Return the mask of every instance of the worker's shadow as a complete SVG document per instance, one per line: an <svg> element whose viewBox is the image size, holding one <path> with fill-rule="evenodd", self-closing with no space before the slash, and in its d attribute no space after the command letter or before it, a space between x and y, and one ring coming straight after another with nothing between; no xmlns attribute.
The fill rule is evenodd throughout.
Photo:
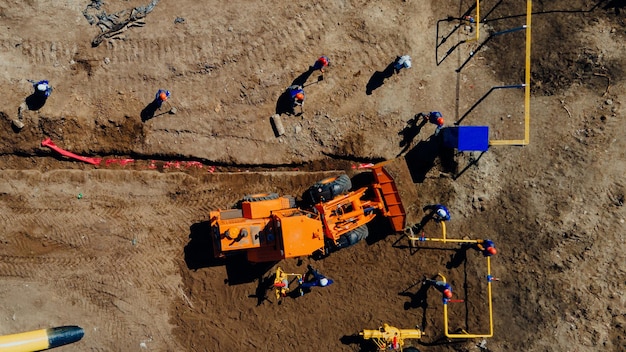
<svg viewBox="0 0 626 352"><path fill-rule="evenodd" d="M396 61L394 61L387 66L383 71L376 71L371 77L368 82L366 86L366 94L371 95L373 91L377 89L383 85L386 79L391 77L395 73L394 65Z"/></svg>
<svg viewBox="0 0 626 352"><path fill-rule="evenodd" d="M142 110L140 115L141 117L142 122L145 122L155 117L156 112L159 108L158 103L154 100L150 103Z"/></svg>
<svg viewBox="0 0 626 352"><path fill-rule="evenodd" d="M440 135L436 136L432 136L426 140L422 140L404 155L405 160L412 178L413 183L420 183L424 182L426 175L435 165L435 161L439 153L441 145Z"/></svg>
<svg viewBox="0 0 626 352"><path fill-rule="evenodd" d="M257 287L254 294L247 297L252 298L257 298L257 306L259 306L265 301L270 301L268 297L268 293L272 287L274 282L275 275L266 276L260 275L257 280L258 280Z"/></svg>
<svg viewBox="0 0 626 352"><path fill-rule="evenodd" d="M276 108L275 113L280 115L284 114L289 115L296 115L295 110L293 105L293 101L290 95L289 89L286 89L279 97L276 104Z"/></svg>
<svg viewBox="0 0 626 352"><path fill-rule="evenodd" d="M477 247L475 248L475 245L465 243L461 245L461 246L451 257L449 262L445 264L447 269L452 269L458 267L467 262L467 252L469 249L477 249Z"/></svg>
<svg viewBox="0 0 626 352"><path fill-rule="evenodd" d="M404 148L398 153L397 157L401 156L408 151L414 138L418 135L427 122L427 120L423 119L419 119L418 115L416 115L406 123L406 126L397 134L402 136L402 140L400 141L399 146Z"/></svg>
<svg viewBox="0 0 626 352"><path fill-rule="evenodd" d="M36 111L42 108L45 104L47 100L47 97L41 94L39 94L33 93L25 99L26 106L27 106L29 110L34 111Z"/></svg>
<svg viewBox="0 0 626 352"><path fill-rule="evenodd" d="M340 338L341 343L345 345L358 345L358 351L363 352L376 352L381 350L375 345L373 341L364 339L361 335L356 334L354 335L345 335Z"/></svg>
<svg viewBox="0 0 626 352"><path fill-rule="evenodd" d="M413 287L411 287L399 293L400 296L409 297L411 301L405 302L404 306L404 310L417 309L422 309L422 319L421 326L425 327L427 323L426 314L428 307L428 293L429 285L422 284L418 290L414 293L408 291Z"/></svg>
<svg viewBox="0 0 626 352"><path fill-rule="evenodd" d="M311 65L308 70L299 75L296 79L295 78L291 84L291 85L295 85L304 86L307 81L312 74L315 70Z"/></svg>
<svg viewBox="0 0 626 352"><path fill-rule="evenodd" d="M440 162L440 172L449 174L453 176L456 175L458 164L454 158L454 149L450 148L444 147L442 141L442 133L437 135L433 135L426 140L421 141L404 155L405 160L414 183L423 183L428 172L435 167L437 158Z"/></svg>

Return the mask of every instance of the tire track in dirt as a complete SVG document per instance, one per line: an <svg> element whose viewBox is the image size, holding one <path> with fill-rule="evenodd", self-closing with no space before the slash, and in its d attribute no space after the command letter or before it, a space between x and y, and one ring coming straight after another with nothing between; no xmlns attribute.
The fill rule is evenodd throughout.
<svg viewBox="0 0 626 352"><path fill-rule="evenodd" d="M20 41L11 39L0 40L0 46L8 52L15 50L20 51L24 61L39 65L59 64L64 65L69 65L71 61L79 51L78 46L74 43L68 43L61 41L38 41L24 40Z"/></svg>
<svg viewBox="0 0 626 352"><path fill-rule="evenodd" d="M128 336L140 336L144 334L142 330L149 322L124 319L125 316L133 315L136 310L141 310L150 311L149 305L142 303L146 301L141 291L135 290L128 282L108 279L101 281L88 280L80 284L76 284L74 280L64 282L70 293L78 293L78 301L82 309L87 312L95 315L112 317L114 319L102 319L96 327L100 335L106 336L112 341L122 341L126 340ZM108 342L104 345L115 345L117 344Z"/></svg>
<svg viewBox="0 0 626 352"><path fill-rule="evenodd" d="M19 277L30 278L47 279L51 277L49 274L67 271L88 265L97 261L97 257L85 257L81 256L75 257L60 257L48 256L44 257L34 256L21 256L0 254L0 276Z"/></svg>

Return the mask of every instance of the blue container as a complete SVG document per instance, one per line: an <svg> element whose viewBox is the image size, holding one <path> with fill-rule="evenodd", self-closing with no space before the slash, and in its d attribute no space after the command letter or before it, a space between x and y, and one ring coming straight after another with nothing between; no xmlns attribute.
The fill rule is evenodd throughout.
<svg viewBox="0 0 626 352"><path fill-rule="evenodd" d="M488 150L489 144L489 130L488 126L460 126L456 127L447 127L442 130L444 146L457 149L460 151L479 151L483 152Z"/></svg>

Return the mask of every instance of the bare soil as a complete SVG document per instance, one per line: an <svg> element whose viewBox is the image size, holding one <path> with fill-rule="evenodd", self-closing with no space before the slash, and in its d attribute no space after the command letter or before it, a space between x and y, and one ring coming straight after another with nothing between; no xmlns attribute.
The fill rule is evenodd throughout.
<svg viewBox="0 0 626 352"><path fill-rule="evenodd" d="M140 26L131 27L93 47L92 40L102 32L82 15L89 1L6 1L0 4L0 77L4 91L0 98L0 199L0 275L4 283L0 289L0 335L63 325L80 325L87 332L80 342L58 349L65 351L370 351L373 346L354 335L387 323L400 328L421 328L426 336L407 342L423 351L626 351L626 281L624 225L626 151L624 115L626 64L624 1L534 1L532 24L531 110L530 145L492 147L484 155L443 150L431 124L416 130L406 125L417 112L442 111L447 125L488 125L491 139L522 139L524 135L524 90L501 88L484 97L491 87L524 83L525 30L493 35L525 24L525 1L482 1L480 42L457 19L476 12L474 1L223 1L161 0ZM332 286L277 303L267 285L277 264L249 266L241 257L222 262L211 259L207 223L209 210L230 208L246 194L269 191L298 196L319 179L344 171L356 180L365 179L363 165L389 159L412 225L421 222L427 204L444 203L453 214L447 228L449 238L494 239L499 251L492 259L494 337L489 339L447 340L443 335L443 308L438 293L421 287L421 278L444 274L463 303L450 303L450 331L489 332L485 260L475 251L448 244L426 243L412 250L403 236L391 233L382 219L371 225L368 240L323 259L302 258L278 263L286 272L304 272L308 263L335 281ZM302 115L281 115L286 133L277 137L269 117L281 109L281 94L293 83L304 83L307 96ZM73 161L40 145L46 137L73 153L104 159L99 166ZM55 91L41 107L32 106L32 84L28 80L49 79ZM147 119L145 112L159 87L172 91L171 99ZM101 6L109 14L143 5L148 2L110 0ZM394 74L388 67L398 55L413 57L413 67ZM322 79L308 67L323 53L332 60ZM423 233L437 237L440 229L428 222ZM14 118L24 122L22 130L11 125Z"/></svg>

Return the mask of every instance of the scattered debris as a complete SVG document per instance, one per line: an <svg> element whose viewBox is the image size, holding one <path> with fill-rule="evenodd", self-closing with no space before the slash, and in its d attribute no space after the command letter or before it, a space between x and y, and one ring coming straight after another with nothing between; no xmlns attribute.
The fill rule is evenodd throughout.
<svg viewBox="0 0 626 352"><path fill-rule="evenodd" d="M176 17L174 21L174 24L183 23L185 22L185 19L181 17Z"/></svg>
<svg viewBox="0 0 626 352"><path fill-rule="evenodd" d="M279 114L273 114L275 115L271 116L271 121L274 127L275 131L275 136L277 137L281 136L285 134L285 129Z"/></svg>
<svg viewBox="0 0 626 352"><path fill-rule="evenodd" d="M607 96L608 95L611 84L611 81L610 76L606 75L608 74L598 73L593 73L594 76L603 77L607 79L607 86L603 95L603 96Z"/></svg>
<svg viewBox="0 0 626 352"><path fill-rule="evenodd" d="M13 120L12 121L12 125L19 130L20 130L24 127L24 123L20 120L19 119L15 119Z"/></svg>
<svg viewBox="0 0 626 352"><path fill-rule="evenodd" d="M566 107L564 102L563 100L559 101L561 102L563 108L567 113L570 119L571 117L572 119L572 115L568 108Z"/></svg>
<svg viewBox="0 0 626 352"><path fill-rule="evenodd" d="M103 1L99 0L92 0L83 12L84 16L91 25L96 24L99 26L102 32L92 40L92 46L96 47L105 39L112 38L120 34L127 29L134 26L142 26L146 24L141 20L146 17L154 8L158 4L159 0L152 0L148 5L136 7L130 10L123 10L113 14L107 14L106 11L99 11L103 5ZM94 12L93 16L90 12Z"/></svg>

